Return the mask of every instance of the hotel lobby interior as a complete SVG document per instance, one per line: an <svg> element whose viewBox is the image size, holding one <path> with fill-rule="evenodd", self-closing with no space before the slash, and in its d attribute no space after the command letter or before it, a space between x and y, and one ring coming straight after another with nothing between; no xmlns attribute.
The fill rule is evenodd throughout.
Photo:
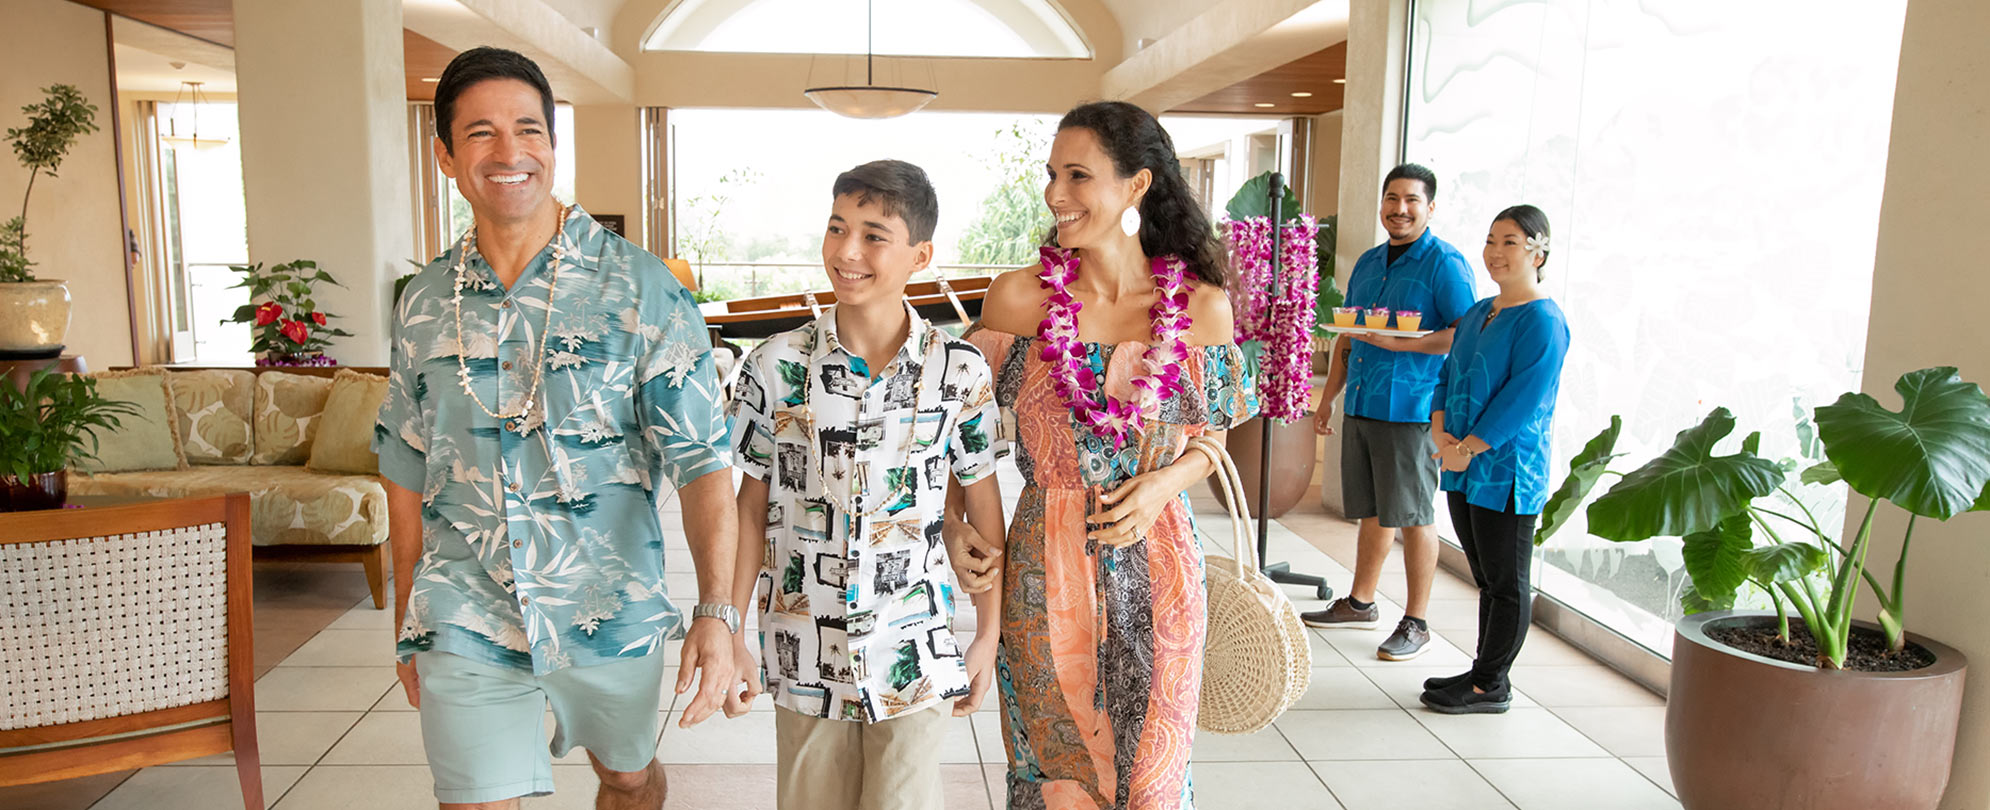
<svg viewBox="0 0 1990 810"><path fill-rule="evenodd" d="M1990 810L1990 696L1964 678L1968 656L1990 652L1990 430L1990 342L1967 331L1990 289L1969 225L1990 210L1990 8L1983 0L1661 0L339 0L0 0L0 119L18 159L0 159L0 201L23 201L25 252L0 230L0 372L11 395L41 369L85 375L136 410L64 478L71 507L0 514L0 810L416 809L436 806L420 720L396 677L394 584L381 465L370 450L402 282L464 235L470 212L432 150L438 77L456 54L485 44L523 52L544 69L558 103L556 196L667 263L701 305L721 376L762 338L805 321L826 294L817 236L831 179L854 163L893 156L926 166L942 198L933 270L912 277L919 312L958 334L995 274L1030 264L1050 218L1040 192L1057 116L1088 100L1127 100L1157 115L1212 223L1263 207L1268 173L1320 230L1320 316L1338 302L1358 257L1389 239L1377 214L1390 168L1413 161L1436 172L1430 229L1465 255L1481 298L1498 292L1480 258L1480 229L1507 205L1537 204L1557 227L1544 289L1567 314L1571 338L1552 429L1551 481L1580 489L1551 499L1532 560L1532 627L1513 667L1510 711L1446 715L1423 704L1423 681L1471 667L1483 614L1473 576L1438 494L1439 567L1425 616L1432 641L1411 661L1376 655L1409 601L1401 547L1382 565L1379 629L1303 627L1305 691L1256 732L1194 734L1191 780L1195 808L1625 810L1759 806ZM1263 558L1325 582L1276 586L1297 612L1321 610L1353 586L1358 525L1344 516L1341 433L1317 435L1310 413L1286 425L1254 420L1226 439L1254 495L1268 453ZM743 717L678 727L680 642L667 643L658 743L674 809L775 807L775 707L764 695ZM1888 673L1776 661L1706 640L1709 611L1766 625L1850 620L1879 651L1894 637L1924 660ZM946 808L1009 807L1002 710L995 699L950 724L940 757ZM680 499L658 492L665 588L687 613L698 589ZM580 749L553 760L554 795L523 800L524 808L593 808L597 775ZM1215 485L1187 490L1204 554L1233 557L1232 514ZM34 163L13 128L89 106L55 162ZM1651 529L1632 537L1594 504L1667 488L1701 495L1650 506ZM68 328L39 359L3 345L53 317L55 295ZM1330 324L1309 319L1314 388L1326 381ZM991 620L955 594L962 643ZM1013 515L1024 472L1005 458L997 476ZM0 442L25 442L31 418L0 412ZM0 484L29 471L19 446L0 449ZM1739 496L1738 458L1772 481ZM1732 709L1745 688L1795 697ZM1851 409L1886 427L1848 436ZM43 374L39 396L77 396Z"/></svg>

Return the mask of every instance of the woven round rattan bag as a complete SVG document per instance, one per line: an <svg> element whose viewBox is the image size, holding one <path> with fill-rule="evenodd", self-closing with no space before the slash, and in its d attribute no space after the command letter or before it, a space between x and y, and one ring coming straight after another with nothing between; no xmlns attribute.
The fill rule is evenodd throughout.
<svg viewBox="0 0 1990 810"><path fill-rule="evenodd" d="M1311 672L1310 645L1296 608L1260 570L1249 516L1234 467L1226 453L1212 441L1200 440L1216 464L1230 506L1234 548L1232 558L1209 558L1207 567L1208 623L1198 724L1203 730L1226 734L1249 734L1268 726L1307 691Z"/></svg>

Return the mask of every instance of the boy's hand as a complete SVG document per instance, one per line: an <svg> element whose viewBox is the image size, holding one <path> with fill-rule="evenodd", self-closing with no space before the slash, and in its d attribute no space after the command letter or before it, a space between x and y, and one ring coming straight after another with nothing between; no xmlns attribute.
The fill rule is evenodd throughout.
<svg viewBox="0 0 1990 810"><path fill-rule="evenodd" d="M970 594L983 593L1000 583L1002 550L989 542L964 519L949 517L943 521L942 535L961 590Z"/></svg>
<svg viewBox="0 0 1990 810"><path fill-rule="evenodd" d="M977 711L982 701L992 685L995 676L997 651L996 636L992 634L979 637L969 647L965 660L970 682L970 691L968 695L955 701L953 711L955 717L967 716Z"/></svg>
<svg viewBox="0 0 1990 810"><path fill-rule="evenodd" d="M737 718L746 714L763 690L758 659L748 645L744 630L739 636L734 655L737 684L728 690L723 709L727 718Z"/></svg>

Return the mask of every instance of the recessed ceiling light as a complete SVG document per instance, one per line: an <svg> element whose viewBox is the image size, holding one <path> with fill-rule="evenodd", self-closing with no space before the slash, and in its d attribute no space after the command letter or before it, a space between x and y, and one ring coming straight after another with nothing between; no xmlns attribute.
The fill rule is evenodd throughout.
<svg viewBox="0 0 1990 810"><path fill-rule="evenodd" d="M1271 108L1275 106L1273 103L1263 102L1257 102L1254 106L1261 108Z"/></svg>
<svg viewBox="0 0 1990 810"><path fill-rule="evenodd" d="M438 83L440 78L433 77L424 77L419 81L430 83Z"/></svg>
<svg viewBox="0 0 1990 810"><path fill-rule="evenodd" d="M1309 92L1300 91L1298 92L1292 92L1290 95L1295 98L1309 98L1313 96L1313 93Z"/></svg>
<svg viewBox="0 0 1990 810"><path fill-rule="evenodd" d="M1347 80L1344 78L1336 78L1331 81L1336 84L1345 84Z"/></svg>

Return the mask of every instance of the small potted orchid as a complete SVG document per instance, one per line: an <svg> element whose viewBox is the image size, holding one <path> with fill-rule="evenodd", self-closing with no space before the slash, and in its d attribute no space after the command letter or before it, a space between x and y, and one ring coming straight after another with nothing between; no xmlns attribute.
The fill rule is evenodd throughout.
<svg viewBox="0 0 1990 810"><path fill-rule="evenodd" d="M222 323L250 323L253 331L252 349L258 366L331 366L337 363L322 352L335 336L351 336L349 332L328 325L332 315L319 310L311 286L320 281L340 286L334 278L310 260L296 260L266 268L261 263L230 267L243 277L234 287L248 287L252 302L238 307L231 318Z"/></svg>

